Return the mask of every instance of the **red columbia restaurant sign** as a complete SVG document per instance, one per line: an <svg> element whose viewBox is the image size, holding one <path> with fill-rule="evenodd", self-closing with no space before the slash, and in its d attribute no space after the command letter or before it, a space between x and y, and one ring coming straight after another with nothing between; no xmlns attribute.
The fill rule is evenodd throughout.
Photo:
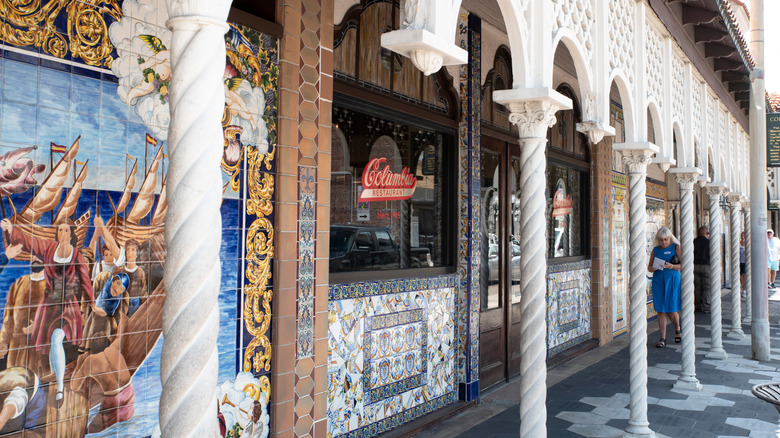
<svg viewBox="0 0 780 438"><path fill-rule="evenodd" d="M388 200L401 200L411 198L416 188L417 182L416 176L410 173L408 167L403 167L401 173L396 173L391 171L388 164L383 164L388 160L385 158L376 158L369 161L364 170L362 176L362 181L363 189L357 202L366 202Z"/></svg>

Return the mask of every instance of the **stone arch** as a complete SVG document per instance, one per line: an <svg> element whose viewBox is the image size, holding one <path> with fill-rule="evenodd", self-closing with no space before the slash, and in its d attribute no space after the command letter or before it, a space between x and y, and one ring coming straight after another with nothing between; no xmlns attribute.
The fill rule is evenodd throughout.
<svg viewBox="0 0 780 438"><path fill-rule="evenodd" d="M613 84L617 89L618 93L620 97L623 114L625 133L624 141L631 142L636 140L635 125L635 115L633 107L633 101L632 96L627 78L621 73L617 72L610 77L610 90ZM609 96L606 96L607 101L606 104L609 105Z"/></svg>
<svg viewBox="0 0 780 438"><path fill-rule="evenodd" d="M690 167L694 164L689 153L680 125L676 122L674 122L672 127L673 143L675 147L674 156L678 167Z"/></svg>
<svg viewBox="0 0 780 438"><path fill-rule="evenodd" d="M553 51L553 63L559 47L559 44L563 44L574 63L578 85L577 93L580 101L584 102L588 95L593 89L593 75L590 65L586 60L584 55L585 51L572 30L567 28L560 28L554 37L552 45ZM584 118L597 118L599 114L588 114L586 108L583 108L584 113Z"/></svg>
<svg viewBox="0 0 780 438"><path fill-rule="evenodd" d="M707 167L705 176L709 177L712 182L716 182L718 179L715 173L714 160L713 158L714 154L712 146L711 145L707 147Z"/></svg>
<svg viewBox="0 0 780 438"><path fill-rule="evenodd" d="M661 120L662 120L660 110L657 103L654 98L650 98L647 107L647 125L649 130L652 127L653 138L654 137L652 142L658 146L665 144ZM648 134L648 142L650 138Z"/></svg>

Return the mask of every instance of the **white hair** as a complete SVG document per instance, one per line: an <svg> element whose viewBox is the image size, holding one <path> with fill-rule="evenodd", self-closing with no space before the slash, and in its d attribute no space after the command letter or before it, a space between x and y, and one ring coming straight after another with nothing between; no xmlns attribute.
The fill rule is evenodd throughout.
<svg viewBox="0 0 780 438"><path fill-rule="evenodd" d="M659 246L660 240L661 238L670 237L672 242L678 245L681 243L679 241L667 227L661 227L657 232L654 241L654 246Z"/></svg>

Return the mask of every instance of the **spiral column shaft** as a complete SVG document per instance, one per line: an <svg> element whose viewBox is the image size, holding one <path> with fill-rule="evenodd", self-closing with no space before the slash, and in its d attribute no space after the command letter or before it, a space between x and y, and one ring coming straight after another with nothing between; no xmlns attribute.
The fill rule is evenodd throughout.
<svg viewBox="0 0 780 438"><path fill-rule="evenodd" d="M556 123L555 114L565 101L558 100L553 96L539 100L502 99L498 92L497 101L509 107L511 111L509 121L518 127L520 149L520 214L521 276L520 283L521 293L520 384L520 438L547 437L546 384L546 295L547 251L546 232L547 202L545 194L546 182L546 131Z"/></svg>
<svg viewBox="0 0 780 438"><path fill-rule="evenodd" d="M647 414L647 320L646 291L647 282L645 273L647 266L646 213L646 177L647 165L651 162L652 152L648 150L628 151L624 159L629 168L629 240L630 336L630 409L629 424L623 437L655 437L654 432L650 429Z"/></svg>
<svg viewBox="0 0 780 438"><path fill-rule="evenodd" d="M710 229L710 300L711 342L710 351L706 354L708 358L724 359L728 356L723 348L722 339L722 317L721 284L722 270L720 261L722 256L721 251L722 219L722 211L720 205L720 197L725 191L724 187L715 185L705 188L709 197Z"/></svg>
<svg viewBox="0 0 780 438"><path fill-rule="evenodd" d="M745 311L746 315L744 321L747 324L752 323L752 292L751 288L752 284L750 272L752 267L751 260L751 255L750 251L751 247L751 237L750 222L751 218L750 213L750 202L747 200L743 200L743 228L745 235L745 279L746 307Z"/></svg>
<svg viewBox="0 0 780 438"><path fill-rule="evenodd" d="M169 149L170 163L167 174L166 192L168 205L165 233L167 255L164 271L166 298L162 315L162 328L165 341L161 361L162 396L160 400L159 415L162 437L211 437L217 428L216 393L218 370L217 336L219 332L218 295L220 284L220 265L222 180L220 170L223 136L220 122L224 107L224 87L222 79L224 73L226 20L230 2L214 0L206 2L168 0L168 9L171 16L166 25L172 30L171 65Z"/></svg>
<svg viewBox="0 0 780 438"><path fill-rule="evenodd" d="M682 172L675 175L680 186L681 200L681 294L682 306L680 316L682 332L682 370L681 375L674 386L679 389L700 390L701 386L696 377L695 364L695 335L694 302L693 243L694 238L693 197L693 186L699 174L698 172Z"/></svg>
<svg viewBox="0 0 780 438"><path fill-rule="evenodd" d="M739 224L741 205L741 197L737 194L728 195L729 204L731 208L731 218L730 222L731 232L731 267L732 277L731 282L732 286L731 291L732 323L732 327L728 335L733 337L742 338L744 335L741 322L741 298L739 282L739 244L740 224Z"/></svg>

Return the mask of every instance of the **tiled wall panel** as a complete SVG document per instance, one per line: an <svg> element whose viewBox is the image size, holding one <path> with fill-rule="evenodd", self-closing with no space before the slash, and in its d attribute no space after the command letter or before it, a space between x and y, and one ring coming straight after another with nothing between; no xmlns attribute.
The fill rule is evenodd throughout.
<svg viewBox="0 0 780 438"><path fill-rule="evenodd" d="M567 263L548 266L547 283L547 339L548 357L555 355L566 349L592 338L591 275L591 263L589 259L581 262Z"/></svg>
<svg viewBox="0 0 780 438"><path fill-rule="evenodd" d="M431 278L331 285L329 295L328 354L328 436L337 437L375 436L456 401L454 300L456 275Z"/></svg>

